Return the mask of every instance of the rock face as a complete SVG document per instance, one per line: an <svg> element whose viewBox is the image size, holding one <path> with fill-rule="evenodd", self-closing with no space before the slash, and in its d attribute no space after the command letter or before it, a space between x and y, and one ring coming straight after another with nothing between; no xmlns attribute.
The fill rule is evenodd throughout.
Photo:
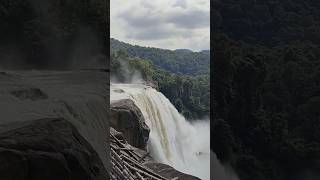
<svg viewBox="0 0 320 180"><path fill-rule="evenodd" d="M30 173L34 167L46 174L52 174L44 171L52 169L56 173L61 175L59 179L70 177L69 179L74 179L70 169L79 170L79 175L90 178L96 173L95 169L102 173L99 161L103 163L105 172L109 170L109 153L108 119L108 115L107 110L109 109L108 88L106 81L109 75L106 72L93 70L79 71L35 71L7 71L0 74L0 143L1 153L8 153L10 158L10 163L16 159L17 163L12 163L12 173L16 172L16 175L23 175L23 172ZM1 159L0 166L9 160ZM59 121L49 121L46 119L58 119ZM46 121L43 125L39 119ZM34 120L39 120L36 124ZM24 136L19 136L22 132ZM86 143L80 139L85 139ZM39 178L42 179L51 179L49 178ZM97 155L100 160L96 159ZM76 128L76 132L72 127ZM91 160L94 164L90 164Z"/></svg>
<svg viewBox="0 0 320 180"><path fill-rule="evenodd" d="M147 162L149 163L145 163L144 165L160 175L164 177L169 179L186 180L201 180L198 178L197 177L182 173L176 170L170 166L165 164L158 163L152 162Z"/></svg>
<svg viewBox="0 0 320 180"><path fill-rule="evenodd" d="M64 119L54 119L43 119L25 122L14 123L9 125L11 127L10 131L0 133L0 179L7 180L61 180L77 179L78 180L103 180L107 179L107 173L98 155L88 142L83 138L75 127L71 123Z"/></svg>
<svg viewBox="0 0 320 180"><path fill-rule="evenodd" d="M135 153L139 155L144 157L141 165L150 169L157 174L165 178L179 180L200 180L199 178L186 174L182 173L167 165L155 162L149 154L145 148L149 137L150 130L148 126L146 125L145 120L139 108L135 105L133 101L129 99L125 99L112 102L110 106L111 110L111 120L110 118L111 133L116 137L121 140L127 141L126 147L131 149Z"/></svg>
<svg viewBox="0 0 320 180"><path fill-rule="evenodd" d="M111 162L112 164L110 180L127 179L141 179L142 176L145 179L152 179L155 177L160 180L200 180L199 178L179 172L173 168L167 165L159 163L154 162L154 161L145 150L138 149L128 144L122 135L122 133L115 130L112 127L110 132L111 136L111 147L112 151L111 156ZM137 155L139 158L139 160L136 160ZM140 176L135 176L138 174ZM124 147L126 148L119 148Z"/></svg>
<svg viewBox="0 0 320 180"><path fill-rule="evenodd" d="M141 112L137 106L135 105L133 101L128 99L123 99L125 100L121 100L114 102L111 103L111 113L110 126L119 131L123 134L124 138L128 141L128 143L135 147L144 149L146 147L149 136L150 130L147 125L146 126L145 120Z"/></svg>

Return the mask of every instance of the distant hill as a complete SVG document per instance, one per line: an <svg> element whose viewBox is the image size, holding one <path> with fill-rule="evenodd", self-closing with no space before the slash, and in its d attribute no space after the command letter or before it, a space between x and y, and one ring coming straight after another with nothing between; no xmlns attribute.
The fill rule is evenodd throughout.
<svg viewBox="0 0 320 180"><path fill-rule="evenodd" d="M111 38L110 47L111 45L111 51L113 52L121 50L124 51L131 56L151 60L156 67L163 69L170 72L178 74L179 73L186 75L203 75L209 73L210 55L209 50L205 50L200 52L194 52L190 50L184 49L170 50L155 48L138 46L125 43L115 39Z"/></svg>
<svg viewBox="0 0 320 180"><path fill-rule="evenodd" d="M209 76L210 50L204 50L200 52L196 52L186 49L167 50L163 49L147 47L136 46L113 39L111 39L111 56L110 71L111 75L116 82L127 83L134 81L138 72L142 79L147 82L152 84L170 100L181 114L183 114L188 120L203 119L209 116L210 108L210 101L209 97L210 89Z"/></svg>

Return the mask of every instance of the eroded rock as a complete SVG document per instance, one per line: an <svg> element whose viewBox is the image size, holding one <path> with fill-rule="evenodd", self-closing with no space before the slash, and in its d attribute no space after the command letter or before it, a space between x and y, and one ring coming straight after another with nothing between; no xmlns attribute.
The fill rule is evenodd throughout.
<svg viewBox="0 0 320 180"><path fill-rule="evenodd" d="M5 126L12 127L9 131L0 133L0 179L7 180L25 180L29 179L36 180L74 180L104 180L108 178L102 162L97 153L87 141L83 138L75 127L71 123L63 119L49 118L47 119L43 119L25 122L13 123Z"/></svg>
<svg viewBox="0 0 320 180"><path fill-rule="evenodd" d="M153 162L147 162L149 163L145 163L144 165L152 170L158 174L164 177L169 179L180 180L200 180L200 179L194 176L183 173L176 170L170 166L169 165Z"/></svg>
<svg viewBox="0 0 320 180"><path fill-rule="evenodd" d="M29 99L33 101L37 100L46 99L48 98L48 95L44 93L41 89L37 88L25 88L27 89L23 89L15 90L11 91L11 94L17 98L19 98L21 100L25 100Z"/></svg>
<svg viewBox="0 0 320 180"><path fill-rule="evenodd" d="M123 99L125 100L121 100L111 103L111 113L110 126L121 132L126 140L128 141L128 143L138 148L145 148L147 144L149 137L150 130L148 126L146 125L145 120L141 112L137 106L135 105L133 101L128 99Z"/></svg>

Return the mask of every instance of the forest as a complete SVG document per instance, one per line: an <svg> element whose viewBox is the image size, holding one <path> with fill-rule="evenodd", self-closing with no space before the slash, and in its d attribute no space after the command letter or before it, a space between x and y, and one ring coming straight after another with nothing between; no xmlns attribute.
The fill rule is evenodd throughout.
<svg viewBox="0 0 320 180"><path fill-rule="evenodd" d="M320 5L319 1L298 1L294 0L276 1L240 1L229 1L214 1L213 6L214 21L215 25L212 34L213 49L212 74L212 113L211 130L212 134L211 147L218 157L225 164L231 165L235 170L241 180L286 180L319 179L320 165L320 70L319 23L320 13L319 9Z"/></svg>
<svg viewBox="0 0 320 180"><path fill-rule="evenodd" d="M169 50L165 49L156 48L150 47L144 47L130 44L119 41L115 39L111 38L111 51L117 51L121 50L126 52L129 55L133 57L138 57L142 59L146 59L151 61L157 68L160 68L172 73L176 74L191 75L208 75L210 71L210 66L209 68L210 60L210 50L205 50L198 52L194 52L190 50L186 49Z"/></svg>
<svg viewBox="0 0 320 180"><path fill-rule="evenodd" d="M183 65L181 61L183 58L185 51L176 53L169 50L165 50L152 48L148 48L121 43L122 44L128 46L126 49L121 48L111 49L111 60L110 67L112 76L117 77L118 82L132 82L131 76L133 78L137 72L140 75L142 79L150 84L152 84L161 92L173 103L180 113L184 115L187 119L192 120L206 118L209 116L210 104L209 65L209 54L203 60L207 61L207 66L195 66L196 71L183 74L182 72L189 71ZM175 59L167 59L165 63L159 60L158 65L153 61L144 57L154 57L155 60L158 57L163 57L172 58L167 54L168 52L174 55ZM171 72L174 70L167 67L168 62L181 66L180 71ZM128 49L132 49L130 48L140 49L135 55L129 54ZM114 40L111 43L111 48L113 48L121 42ZM189 51L187 53L192 55L192 57L201 56L205 56ZM200 71L204 68L206 68L205 73ZM202 59L197 60L202 62ZM113 44L114 41L117 44ZM188 62L188 59L184 60Z"/></svg>

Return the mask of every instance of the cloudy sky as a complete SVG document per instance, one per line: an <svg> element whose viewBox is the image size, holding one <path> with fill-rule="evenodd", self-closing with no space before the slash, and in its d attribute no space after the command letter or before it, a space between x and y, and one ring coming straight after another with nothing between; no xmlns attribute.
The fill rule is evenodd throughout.
<svg viewBox="0 0 320 180"><path fill-rule="evenodd" d="M151 47L155 47L169 49L191 49L195 51L209 49L210 45L210 0L111 0L111 28L111 37L126 42L133 44Z"/></svg>

